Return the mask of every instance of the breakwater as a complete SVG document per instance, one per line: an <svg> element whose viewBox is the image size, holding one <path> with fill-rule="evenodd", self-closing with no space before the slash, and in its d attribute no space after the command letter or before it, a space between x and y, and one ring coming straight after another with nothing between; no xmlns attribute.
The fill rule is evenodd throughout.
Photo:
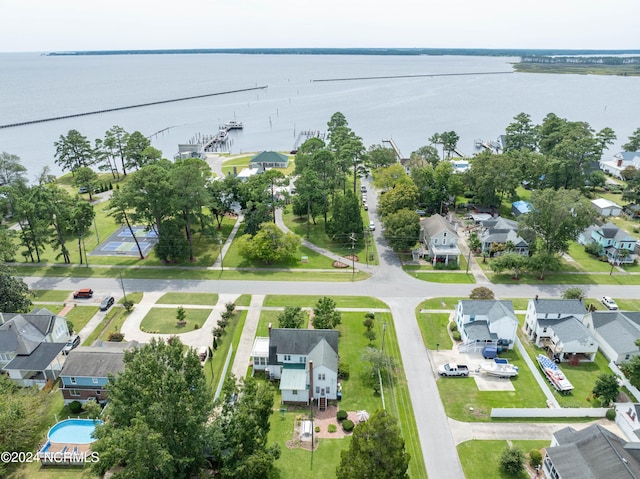
<svg viewBox="0 0 640 479"><path fill-rule="evenodd" d="M325 79L318 79L310 80L313 82L326 82L341 81L364 80L391 79L413 78L426 77L462 76L483 75L509 74L515 72L511 71L498 71L496 72L473 72L451 73L421 74L397 75L380 76L358 77L331 78Z"/></svg>
<svg viewBox="0 0 640 479"><path fill-rule="evenodd" d="M99 110L71 114L26 121L0 125L0 129L15 127L58 120L85 116L130 109L182 101L236 93L266 89L267 85L248 88L196 95L171 99L129 105Z"/></svg>

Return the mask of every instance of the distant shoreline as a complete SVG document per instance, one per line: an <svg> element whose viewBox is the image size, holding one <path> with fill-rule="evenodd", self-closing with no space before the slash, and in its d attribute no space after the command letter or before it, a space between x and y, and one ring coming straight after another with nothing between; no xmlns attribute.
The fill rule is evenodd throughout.
<svg viewBox="0 0 640 479"><path fill-rule="evenodd" d="M383 56L418 56L422 55L439 56L449 55L468 56L507 56L550 55L617 55L640 54L640 50L597 50L587 49L581 50L559 49L489 49L467 48L238 48L236 49L176 49L142 50L138 49L126 50L78 51L49 52L42 54L46 56L77 56L100 55L149 55L172 54L233 54L256 55L360 55Z"/></svg>

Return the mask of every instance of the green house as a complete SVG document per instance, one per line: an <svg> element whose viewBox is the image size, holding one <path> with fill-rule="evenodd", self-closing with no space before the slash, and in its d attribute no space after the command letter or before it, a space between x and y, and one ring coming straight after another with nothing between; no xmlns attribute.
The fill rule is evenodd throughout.
<svg viewBox="0 0 640 479"><path fill-rule="evenodd" d="M289 159L286 155L276 152L272 151L263 151L253 157L250 161L250 168L261 167L263 170L269 168L287 168Z"/></svg>

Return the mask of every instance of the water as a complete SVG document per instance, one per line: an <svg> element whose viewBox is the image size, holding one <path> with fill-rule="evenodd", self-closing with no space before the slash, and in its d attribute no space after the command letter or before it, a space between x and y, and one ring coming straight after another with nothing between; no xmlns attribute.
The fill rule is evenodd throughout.
<svg viewBox="0 0 640 479"><path fill-rule="evenodd" d="M91 436L95 430L96 424L93 420L85 419L67 419L53 426L48 433L49 440L57 443L80 444L88 444L94 442L96 439Z"/></svg>
<svg viewBox="0 0 640 479"><path fill-rule="evenodd" d="M268 85L267 89L230 94L55 121L0 130L0 150L19 155L32 180L46 164L57 174L60 170L54 163L54 141L74 128L90 139L101 138L110 127L118 124L130 132L138 130L147 135L166 130L152 137L152 144L170 159L177 151L177 145L188 141L197 134L214 134L220 124L233 119L244 122L245 130L231 133L230 152L235 153L269 150L290 151L300 130L325 130L327 121L337 110L344 114L354 132L363 138L365 145L378 144L385 138L393 138L404 156L427 144L432 133L453 130L460 136L459 149L466 154L474 153L474 139L494 140L520 111L529 113L537 124L550 112L573 121L586 121L596 130L609 126L619 135L610 153L614 154L640 124L640 77L623 77L535 74L473 75L321 82L311 80L334 78L509 71L516 58L498 57L428 56L261 55L208 54L198 55L147 55L52 57L21 53L0 55L0 124L4 124L169 99Z"/></svg>

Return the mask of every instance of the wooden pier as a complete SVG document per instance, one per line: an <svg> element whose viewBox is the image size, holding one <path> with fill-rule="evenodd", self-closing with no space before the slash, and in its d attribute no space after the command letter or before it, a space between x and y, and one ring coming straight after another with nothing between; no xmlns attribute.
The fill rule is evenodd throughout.
<svg viewBox="0 0 640 479"><path fill-rule="evenodd" d="M298 135L294 143L292 150L291 151L294 155L299 146L309 139L314 138L318 138L324 141L326 136L325 132L317 130L302 130Z"/></svg>

